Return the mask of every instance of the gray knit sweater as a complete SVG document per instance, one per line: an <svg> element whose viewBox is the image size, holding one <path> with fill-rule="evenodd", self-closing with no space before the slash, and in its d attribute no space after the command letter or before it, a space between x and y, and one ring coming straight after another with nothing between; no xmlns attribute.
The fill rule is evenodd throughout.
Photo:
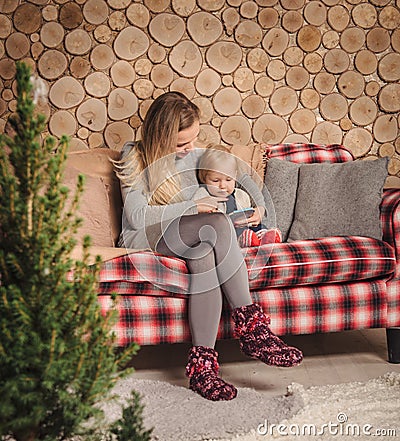
<svg viewBox="0 0 400 441"><path fill-rule="evenodd" d="M181 216L197 214L197 205L192 199L199 186L196 175L198 161L205 149L194 149L184 158L175 160L176 169L179 174L182 189L181 194L183 201L159 206L149 205L144 183L131 186L121 185L121 189L124 207L122 218L122 231L120 237L119 246L138 249L149 248L154 250L158 241L171 221ZM236 180L245 190L249 194L255 205L265 207L265 202L261 192L256 184L249 175L244 174ZM126 143L121 151L124 158L134 146L134 143Z"/></svg>

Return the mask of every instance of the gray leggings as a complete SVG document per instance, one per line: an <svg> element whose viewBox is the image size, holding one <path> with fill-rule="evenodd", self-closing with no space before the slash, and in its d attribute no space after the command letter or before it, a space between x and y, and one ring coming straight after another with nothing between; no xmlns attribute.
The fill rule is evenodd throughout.
<svg viewBox="0 0 400 441"><path fill-rule="evenodd" d="M226 297L231 307L235 308L253 303L249 290L247 269L240 249L238 245L234 228L230 220L223 213L202 213L202 214L182 216L169 224L155 250L162 254L183 258L186 262L190 275L189 320L193 345L200 345L214 348L222 309L222 291Z"/></svg>

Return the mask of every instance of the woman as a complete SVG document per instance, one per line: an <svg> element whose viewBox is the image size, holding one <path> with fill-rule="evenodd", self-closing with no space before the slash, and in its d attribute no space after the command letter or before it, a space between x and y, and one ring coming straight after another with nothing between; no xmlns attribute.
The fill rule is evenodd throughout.
<svg viewBox="0 0 400 441"><path fill-rule="evenodd" d="M301 350L288 346L269 330L269 319L257 304L253 304L249 290L247 269L237 241L233 225L225 214L217 212L218 203L227 198L208 196L196 201L190 199L198 188L196 176L197 161L201 150L194 147L199 131L199 109L180 92L166 92L154 101L146 114L141 131L141 141L124 145L121 161L117 165L117 174L120 179L124 203L123 226L120 245L132 248L149 247L156 252L185 259L190 275L189 319L193 345L189 352L186 373L190 380L190 388L205 398L213 401L233 399L237 393L236 388L219 377L218 354L214 349L222 307L222 292L232 307L236 334L239 338L241 350L250 357L259 359L268 365L283 366L293 366L302 362ZM255 203L255 211L252 217L242 222L259 224L265 212L264 200L258 188L248 175L243 175L237 180L249 193Z"/></svg>

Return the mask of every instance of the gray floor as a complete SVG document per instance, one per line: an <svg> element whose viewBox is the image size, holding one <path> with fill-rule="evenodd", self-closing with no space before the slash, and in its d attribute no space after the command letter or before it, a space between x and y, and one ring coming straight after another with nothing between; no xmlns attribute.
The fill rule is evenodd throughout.
<svg viewBox="0 0 400 441"><path fill-rule="evenodd" d="M220 355L221 376L238 387L251 387L270 396L284 395L288 385L293 382L300 383L307 387L316 385L333 384L355 381L365 381L391 371L400 372L400 364L391 364L387 362L386 334L384 329L370 329L358 331L348 331L336 333L284 337L285 341L302 349L305 357L302 364L294 368L280 368L267 366L258 361L252 360L241 354L236 340L218 341L216 348ZM143 346L138 353L132 360L136 378L166 381L176 385L187 386L188 381L183 372L190 344L175 344L173 345Z"/></svg>

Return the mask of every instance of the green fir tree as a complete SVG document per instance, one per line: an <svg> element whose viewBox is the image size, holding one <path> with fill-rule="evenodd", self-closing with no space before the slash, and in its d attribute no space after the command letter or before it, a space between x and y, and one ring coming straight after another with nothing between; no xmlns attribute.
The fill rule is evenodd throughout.
<svg viewBox="0 0 400 441"><path fill-rule="evenodd" d="M113 320L111 315L103 317L97 300L96 285L100 263L99 257L94 265L89 265L89 237L83 242L84 257L79 261L72 260L71 253L76 243L74 236L80 224L75 214L84 182L80 176L75 194L68 198L68 189L62 185L62 179L68 141L64 136L57 146L52 136L40 141L45 127L44 116L35 116L29 68L23 63L17 63L17 81L18 97L16 114L9 118L12 136L0 134L0 438L5 440L11 437L18 441L44 440L49 441L70 439L73 435L87 440L90 432L95 432L103 415L97 404L108 398L113 385L126 371L121 369L139 347L135 344L123 351L115 351L115 338L111 330Z"/></svg>
<svg viewBox="0 0 400 441"><path fill-rule="evenodd" d="M111 435L110 440L112 440L112 434L120 441L150 441L153 429L145 430L142 415L144 407L141 403L140 395L136 391L132 391L131 396L130 403L127 407L123 409L122 416L119 420L113 423L110 431Z"/></svg>

